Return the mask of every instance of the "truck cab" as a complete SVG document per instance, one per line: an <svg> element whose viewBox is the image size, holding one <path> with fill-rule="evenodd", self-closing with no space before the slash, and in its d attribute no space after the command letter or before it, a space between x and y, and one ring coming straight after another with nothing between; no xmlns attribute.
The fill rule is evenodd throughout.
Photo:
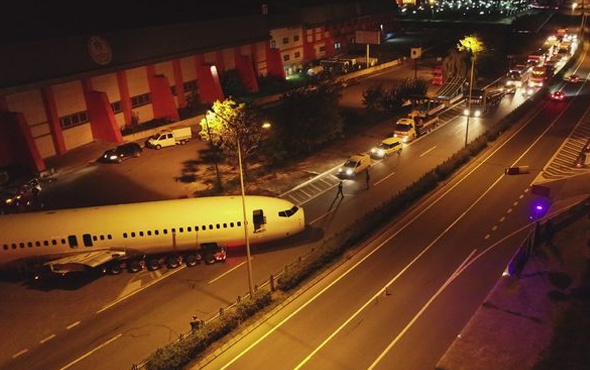
<svg viewBox="0 0 590 370"><path fill-rule="evenodd" d="M416 138L417 135L414 118L406 117L408 118L402 118L398 119L395 126L394 137L399 139L403 142L406 143Z"/></svg>

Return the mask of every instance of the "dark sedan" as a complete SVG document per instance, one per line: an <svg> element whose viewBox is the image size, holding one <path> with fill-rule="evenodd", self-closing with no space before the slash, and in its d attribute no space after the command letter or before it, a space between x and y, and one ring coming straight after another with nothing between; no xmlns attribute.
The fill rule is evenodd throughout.
<svg viewBox="0 0 590 370"><path fill-rule="evenodd" d="M138 157L142 154L142 149L140 145L136 143L128 143L117 146L116 148L105 151L101 157L100 161L108 163L120 163L124 160L134 157Z"/></svg>

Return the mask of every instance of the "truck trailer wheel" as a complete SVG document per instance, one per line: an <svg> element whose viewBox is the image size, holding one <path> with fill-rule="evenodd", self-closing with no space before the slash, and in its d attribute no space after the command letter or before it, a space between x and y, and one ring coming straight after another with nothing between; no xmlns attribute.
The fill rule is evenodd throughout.
<svg viewBox="0 0 590 370"><path fill-rule="evenodd" d="M174 269L178 267L180 263L179 264L179 260L176 256L172 256L167 258L167 265L168 269Z"/></svg>
<svg viewBox="0 0 590 370"><path fill-rule="evenodd" d="M147 260L147 266L148 270L153 271L159 269L160 265L159 260L156 258L151 258Z"/></svg>
<svg viewBox="0 0 590 370"><path fill-rule="evenodd" d="M190 253L186 255L185 254L184 260L186 265L190 267L193 267L197 265L198 264L198 260L196 255L194 253Z"/></svg>
<svg viewBox="0 0 590 370"><path fill-rule="evenodd" d="M142 266L140 261L138 260L130 260L128 264L128 271L132 273L136 273L142 270Z"/></svg>
<svg viewBox="0 0 590 370"><path fill-rule="evenodd" d="M121 265L118 263L114 263L110 265L109 265L107 270L109 274L113 275L117 275L121 273L122 271Z"/></svg>

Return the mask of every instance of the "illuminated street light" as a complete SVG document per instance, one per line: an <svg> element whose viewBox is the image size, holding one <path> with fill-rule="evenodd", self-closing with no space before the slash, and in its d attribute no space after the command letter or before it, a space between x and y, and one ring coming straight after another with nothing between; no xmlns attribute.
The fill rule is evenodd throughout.
<svg viewBox="0 0 590 370"><path fill-rule="evenodd" d="M572 15L574 15L574 12L578 5L578 4L574 2L573 4L572 2Z"/></svg>
<svg viewBox="0 0 590 370"><path fill-rule="evenodd" d="M483 43L478 40L476 36L466 36L464 39L460 40L457 46L459 51L466 51L470 53L471 59L471 69L470 76L468 105L467 110L471 113L471 108L472 90L473 84L474 66L477 53L483 50ZM470 113L467 117L466 124L465 147L467 146L468 142L468 133L469 127Z"/></svg>
<svg viewBox="0 0 590 370"><path fill-rule="evenodd" d="M248 285L249 289L250 297L252 297L254 293L253 274L252 270L251 257L250 245L248 231L248 225L246 208L245 191L242 160L242 154L240 137L240 133L236 130L236 140L238 156L242 203L243 213L243 225L246 248L247 260ZM211 110L207 110L225 121L228 125L232 126L232 123L227 119L218 113ZM267 122L264 122L261 127L265 129L271 129L271 124Z"/></svg>

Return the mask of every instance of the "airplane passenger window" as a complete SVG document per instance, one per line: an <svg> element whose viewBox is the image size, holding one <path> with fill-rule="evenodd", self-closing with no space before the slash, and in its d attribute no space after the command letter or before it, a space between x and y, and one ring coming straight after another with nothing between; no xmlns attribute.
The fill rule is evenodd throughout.
<svg viewBox="0 0 590 370"><path fill-rule="evenodd" d="M183 229L181 226L179 229L179 233L183 233Z"/></svg>
<svg viewBox="0 0 590 370"><path fill-rule="evenodd" d="M112 235L110 234L108 234L107 237L108 240L111 240L112 239Z"/></svg>
<svg viewBox="0 0 590 370"><path fill-rule="evenodd" d="M220 229L220 224L216 224L216 228L219 229Z"/></svg>
<svg viewBox="0 0 590 370"><path fill-rule="evenodd" d="M144 235L143 231L140 231L139 234L140 237L143 237Z"/></svg>
<svg viewBox="0 0 590 370"><path fill-rule="evenodd" d="M52 245L55 245L53 246L57 245L57 241L54 239L52 239Z"/></svg>
<svg viewBox="0 0 590 370"><path fill-rule="evenodd" d="M104 237L104 235L100 235L100 239L102 242L105 238Z"/></svg>
<svg viewBox="0 0 590 370"><path fill-rule="evenodd" d="M238 227L242 226L241 225L241 221L238 221L237 224Z"/></svg>
<svg viewBox="0 0 590 370"><path fill-rule="evenodd" d="M201 230L205 231L207 229L206 225L203 225Z"/></svg>
<svg viewBox="0 0 590 370"><path fill-rule="evenodd" d="M163 233L166 234L168 233L168 230L167 229L163 229Z"/></svg>
<svg viewBox="0 0 590 370"><path fill-rule="evenodd" d="M147 233L148 236L151 236L152 233L151 230L148 230Z"/></svg>
<svg viewBox="0 0 590 370"><path fill-rule="evenodd" d="M123 238L127 238L128 237L127 233L123 233Z"/></svg>
<svg viewBox="0 0 590 370"><path fill-rule="evenodd" d="M223 228L227 228L227 223L224 223L223 226Z"/></svg>
<svg viewBox="0 0 590 370"><path fill-rule="evenodd" d="M211 223L209 226L210 231L211 230L213 229L213 225Z"/></svg>
<svg viewBox="0 0 590 370"><path fill-rule="evenodd" d="M135 232L131 232L131 237L135 237Z"/></svg>
<svg viewBox="0 0 590 370"><path fill-rule="evenodd" d="M97 241L98 239L99 238L95 235L93 236L92 237L93 241Z"/></svg>
<svg viewBox="0 0 590 370"><path fill-rule="evenodd" d="M193 229L189 226L188 228L187 226L187 232L191 232L192 230Z"/></svg>
<svg viewBox="0 0 590 370"><path fill-rule="evenodd" d="M8 245L6 244L3 245L4 250L8 250Z"/></svg>
<svg viewBox="0 0 590 370"><path fill-rule="evenodd" d="M32 242L28 242L27 245L30 249L33 245Z"/></svg>
<svg viewBox="0 0 590 370"><path fill-rule="evenodd" d="M41 243L38 241L36 241L35 244L38 248L39 247L41 246Z"/></svg>
<svg viewBox="0 0 590 370"><path fill-rule="evenodd" d="M174 229L173 227L171 230L172 233L175 233L176 231L175 227Z"/></svg>
<svg viewBox="0 0 590 370"><path fill-rule="evenodd" d="M159 230L154 230L154 234L157 235L159 235Z"/></svg>
<svg viewBox="0 0 590 370"><path fill-rule="evenodd" d="M48 246L49 244L50 243L46 240L43 242L44 246Z"/></svg>
<svg viewBox="0 0 590 370"><path fill-rule="evenodd" d="M230 222L230 227L233 228L234 227L234 223L232 222Z"/></svg>
<svg viewBox="0 0 590 370"><path fill-rule="evenodd" d="M12 243L12 249L16 249L17 247L18 246L14 243Z"/></svg>
<svg viewBox="0 0 590 370"><path fill-rule="evenodd" d="M25 244L24 246L24 243L20 242L22 243L19 243L20 248L24 248Z"/></svg>

